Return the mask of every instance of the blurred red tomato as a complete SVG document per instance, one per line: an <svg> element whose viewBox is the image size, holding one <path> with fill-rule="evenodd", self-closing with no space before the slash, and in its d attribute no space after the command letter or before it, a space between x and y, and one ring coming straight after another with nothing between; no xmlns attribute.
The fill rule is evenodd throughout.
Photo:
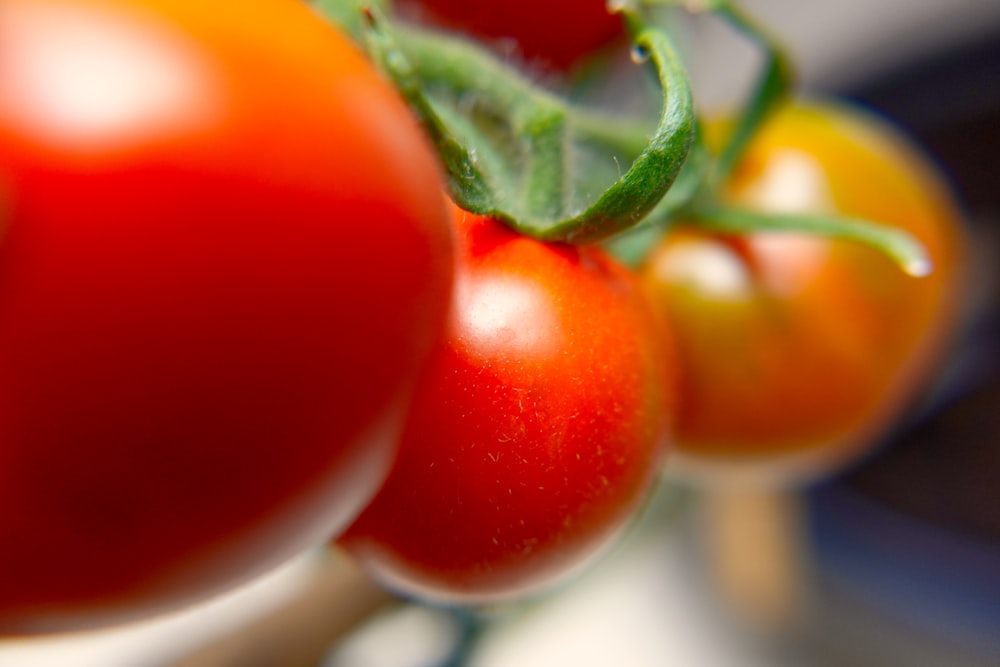
<svg viewBox="0 0 1000 667"><path fill-rule="evenodd" d="M370 500L388 472L413 378L444 320L452 269L450 229L436 163L404 105L360 53L298 1L260 0L245 4L194 0L3 0L0 4L0 437L0 633L40 631L112 622L188 603L247 580L339 530Z"/></svg>

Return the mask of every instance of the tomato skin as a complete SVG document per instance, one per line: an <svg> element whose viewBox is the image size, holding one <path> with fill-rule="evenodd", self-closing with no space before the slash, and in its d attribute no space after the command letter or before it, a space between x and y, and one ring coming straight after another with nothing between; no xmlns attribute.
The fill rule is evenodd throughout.
<svg viewBox="0 0 1000 667"><path fill-rule="evenodd" d="M112 623L190 603L246 580L342 530L372 497L388 472L412 383L444 320L451 287L451 228L436 162L405 107L351 44L297 1L257 0L252 7L195 0L4 0L0 7L0 394L0 634L48 631Z"/></svg>
<svg viewBox="0 0 1000 667"><path fill-rule="evenodd" d="M443 338L420 381L394 468L380 494L338 541L377 579L397 591L429 600L472 603L496 602L537 592L563 579L604 548L633 513L656 476L668 442L670 404L674 399L672 361L659 345L664 326L634 276L595 248L548 245L513 233L495 221L458 212L459 255L453 311Z"/></svg>
<svg viewBox="0 0 1000 667"><path fill-rule="evenodd" d="M532 3L498 0L395 0L402 13L416 16L422 22L464 32L501 49L505 42L512 44L515 52L526 60L541 62L560 69L569 69L586 57L624 37L621 18L608 11L605 3L600 0L548 0Z"/></svg>
<svg viewBox="0 0 1000 667"><path fill-rule="evenodd" d="M909 231L924 244L936 268L928 278L910 278L884 256L859 244L794 234L758 233L745 236L715 236L689 228L668 236L644 268L645 281L658 291L675 329L684 382L677 426L679 469L727 473L722 478L815 475L856 455L896 419L928 377L956 320L962 240L957 209L929 161L891 127L849 106L807 101L782 108L753 141L723 194L729 203L765 211L792 213L836 213L868 219Z"/></svg>

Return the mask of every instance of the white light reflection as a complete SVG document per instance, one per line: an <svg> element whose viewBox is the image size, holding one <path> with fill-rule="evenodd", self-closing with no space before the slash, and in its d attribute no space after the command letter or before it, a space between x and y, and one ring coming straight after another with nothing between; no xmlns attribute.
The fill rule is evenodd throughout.
<svg viewBox="0 0 1000 667"><path fill-rule="evenodd" d="M665 284L685 284L718 298L740 298L751 289L751 279L745 262L733 250L722 243L714 240L686 240L670 249L669 261L653 264L661 282Z"/></svg>
<svg viewBox="0 0 1000 667"><path fill-rule="evenodd" d="M460 329L472 338L471 342L476 349L488 349L493 345L502 346L511 353L530 356L546 354L559 344L559 336L552 334L560 328L557 316L558 308L554 308L548 294L528 279L515 276L489 275L460 281L457 286L455 311L461 319Z"/></svg>
<svg viewBox="0 0 1000 667"><path fill-rule="evenodd" d="M795 149L783 148L774 151L761 178L740 194L744 202L761 211L777 214L836 214L836 207L825 170L810 154ZM828 240L805 234L775 232L756 234L752 241L754 251L761 259L761 279L776 293L789 295L799 291L822 266L829 249Z"/></svg>
<svg viewBox="0 0 1000 667"><path fill-rule="evenodd" d="M182 126L205 112L213 100L213 79L205 65L183 40L153 24L144 25L140 15L133 17L102 15L92 8L28 6L4 17L0 37L7 45L5 58L0 58L0 78L13 83L3 87L17 94L0 98L0 111L50 140L82 150L98 145L107 150L109 143L134 141L137 136Z"/></svg>

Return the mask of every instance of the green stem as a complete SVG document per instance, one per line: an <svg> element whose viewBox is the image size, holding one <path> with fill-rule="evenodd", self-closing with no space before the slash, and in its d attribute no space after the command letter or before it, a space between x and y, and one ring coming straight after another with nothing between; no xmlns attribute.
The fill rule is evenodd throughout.
<svg viewBox="0 0 1000 667"><path fill-rule="evenodd" d="M672 187L650 213L647 219L651 224L662 225L666 224L680 213L694 205L697 200L705 195L703 191L704 184L714 165L713 155L705 143L701 132L697 131L688 159Z"/></svg>
<svg viewBox="0 0 1000 667"><path fill-rule="evenodd" d="M922 243L905 231L866 220L835 216L761 213L741 209L717 207L691 209L686 219L698 225L699 229L727 233L756 233L764 231L785 232L798 232L853 241L867 245L881 252L897 263L904 272L915 277L921 277L931 274L933 265Z"/></svg>
<svg viewBox="0 0 1000 667"><path fill-rule="evenodd" d="M451 652L438 667L468 667L481 639L490 626L487 617L473 610L455 607L450 610L458 628L458 636Z"/></svg>
<svg viewBox="0 0 1000 667"><path fill-rule="evenodd" d="M693 13L710 13L716 16L752 42L761 50L764 60L761 70L729 136L720 153L712 170L706 188L713 190L726 180L748 144L770 112L788 96L794 80L790 57L778 40L749 14L729 0L636 0L640 5L648 7L671 6L683 7Z"/></svg>
<svg viewBox="0 0 1000 667"><path fill-rule="evenodd" d="M706 7L746 37L755 42L762 51L765 59L761 72L733 130L719 156L712 174L713 184L724 183L747 146L769 113L787 96L792 84L793 76L789 57L776 39L746 13L732 4L729 0L705 0Z"/></svg>

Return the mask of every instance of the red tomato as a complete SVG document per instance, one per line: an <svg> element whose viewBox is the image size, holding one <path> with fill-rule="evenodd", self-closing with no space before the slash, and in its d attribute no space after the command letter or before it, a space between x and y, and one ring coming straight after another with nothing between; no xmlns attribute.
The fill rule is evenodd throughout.
<svg viewBox="0 0 1000 667"><path fill-rule="evenodd" d="M395 0L402 13L416 16L420 21L464 32L487 42L508 52L512 51L529 61L539 60L560 68L567 68L624 36L621 18L609 12L603 0L545 0L533 3L516 0Z"/></svg>
<svg viewBox="0 0 1000 667"><path fill-rule="evenodd" d="M743 237L717 236L691 230L670 234L644 268L645 280L657 290L675 328L684 383L677 427L679 466L749 472L782 470L818 471L854 455L887 428L925 382L955 319L961 239L955 206L926 159L890 127L850 107L810 103L785 107L755 137L723 196L729 203L764 211L792 213L840 213L907 229L925 244L935 268L930 277L912 278L879 252L851 242L792 234L758 233Z"/></svg>
<svg viewBox="0 0 1000 667"><path fill-rule="evenodd" d="M413 379L443 321L451 288L451 232L436 163L404 106L352 45L298 1L256 0L250 5L199 0L2 0L0 15L0 371L0 633L41 631L111 622L187 603L247 579L341 529L368 502L388 472Z"/></svg>
<svg viewBox="0 0 1000 667"><path fill-rule="evenodd" d="M673 363L661 348L662 324L635 278L597 249L545 244L517 235L491 219L458 213L460 248L453 310L445 334L419 384L397 460L384 488L340 541L379 580L399 592L440 601L487 602L523 595L552 584L602 550L637 508L658 471L667 441L668 417L673 394Z"/></svg>

